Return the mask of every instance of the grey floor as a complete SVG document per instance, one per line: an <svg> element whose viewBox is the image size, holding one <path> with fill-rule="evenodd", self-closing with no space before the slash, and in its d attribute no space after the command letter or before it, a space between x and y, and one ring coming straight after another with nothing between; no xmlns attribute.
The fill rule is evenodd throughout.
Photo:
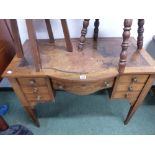
<svg viewBox="0 0 155 155"><path fill-rule="evenodd" d="M79 96L68 93L62 91L58 91L56 97L56 103L40 103L36 108L38 115L41 127L39 128L35 127L31 120L27 115L13 91L0 91L0 104L5 104L9 105L9 111L4 117L10 125L17 124L21 124L25 126L31 130L35 134L39 134L43 135L47 134L54 135L63 134L68 135L75 134L80 135L87 134L91 134L101 135L99 134L108 135L129 135L133 134L134 135L155 134L155 97L151 95L148 95L145 100L127 126L123 125L123 119L125 118L127 113L129 109L129 105L127 101L123 100L110 100L107 91L102 91L92 95L84 96Z"/></svg>

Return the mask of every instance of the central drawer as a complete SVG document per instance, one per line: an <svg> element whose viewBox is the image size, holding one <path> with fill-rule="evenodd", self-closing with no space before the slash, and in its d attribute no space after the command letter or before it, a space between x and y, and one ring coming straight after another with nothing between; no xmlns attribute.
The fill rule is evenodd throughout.
<svg viewBox="0 0 155 155"><path fill-rule="evenodd" d="M54 89L65 90L71 92L75 94L82 95L87 95L95 92L99 90L112 87L114 79L115 78L111 78L109 79L105 79L97 81L90 82L84 81L74 81L62 80L52 79L53 87Z"/></svg>

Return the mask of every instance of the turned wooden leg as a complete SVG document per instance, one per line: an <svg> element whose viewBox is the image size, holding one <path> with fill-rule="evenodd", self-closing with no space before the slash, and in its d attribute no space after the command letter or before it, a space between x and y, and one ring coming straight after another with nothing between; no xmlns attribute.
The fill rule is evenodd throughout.
<svg viewBox="0 0 155 155"><path fill-rule="evenodd" d="M9 128L9 126L5 120L3 119L4 118L0 116L0 130L5 130Z"/></svg>
<svg viewBox="0 0 155 155"><path fill-rule="evenodd" d="M89 24L89 20L91 19L84 19L83 23L83 27L81 33L80 41L78 46L78 50L81 51L83 50L83 47L85 43L86 39L85 37L87 33L87 29Z"/></svg>
<svg viewBox="0 0 155 155"><path fill-rule="evenodd" d="M54 38L52 28L50 23L50 19L45 19L45 21L48 33L49 39L51 43L54 43Z"/></svg>
<svg viewBox="0 0 155 155"><path fill-rule="evenodd" d="M144 28L143 27L144 23L144 19L138 19L138 28L137 33L138 31L137 44L137 49L142 49L143 45L143 36Z"/></svg>
<svg viewBox="0 0 155 155"><path fill-rule="evenodd" d="M31 106L26 106L24 107L27 112L37 127L40 127L40 124L35 111Z"/></svg>
<svg viewBox="0 0 155 155"><path fill-rule="evenodd" d="M124 22L124 28L123 37L123 41L121 47L122 45L122 50L120 55L119 68L119 73L123 73L125 69L127 58L127 54L128 44L130 36L130 32L132 23L132 19L125 19Z"/></svg>
<svg viewBox="0 0 155 155"><path fill-rule="evenodd" d="M61 19L61 22L62 26L65 39L66 45L68 51L71 52L73 51L73 47L71 41L69 32L67 24L66 19Z"/></svg>
<svg viewBox="0 0 155 155"><path fill-rule="evenodd" d="M99 27L99 19L95 19L94 26L95 26L94 31L94 41L97 41L98 37Z"/></svg>
<svg viewBox="0 0 155 155"><path fill-rule="evenodd" d="M148 93L154 81L154 77L155 79L154 75L150 75L146 82L146 83L141 92L138 98L134 104L130 107L128 114L124 122L125 125L129 122L133 115L137 110L138 108L141 104Z"/></svg>

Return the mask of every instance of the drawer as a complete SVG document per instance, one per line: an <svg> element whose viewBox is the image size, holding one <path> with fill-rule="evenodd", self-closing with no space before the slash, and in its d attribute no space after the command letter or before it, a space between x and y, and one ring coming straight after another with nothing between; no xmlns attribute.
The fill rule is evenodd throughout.
<svg viewBox="0 0 155 155"><path fill-rule="evenodd" d="M38 94L36 93L40 94L44 94L49 93L49 92L48 88L44 86L37 87L33 86L35 87L29 87L23 86L22 89L25 94L34 94L34 93Z"/></svg>
<svg viewBox="0 0 155 155"><path fill-rule="evenodd" d="M113 96L113 98L119 99L123 98L127 98L132 97L134 98L138 96L140 92L136 91L138 92L127 92L121 91L123 92L116 92Z"/></svg>
<svg viewBox="0 0 155 155"><path fill-rule="evenodd" d="M87 95L95 92L102 89L112 87L114 79L115 78L111 78L111 79L90 82L80 81L82 82L76 81L69 81L65 80L61 81L59 80L55 80L53 79L52 81L54 89L66 90L67 91L80 95Z"/></svg>
<svg viewBox="0 0 155 155"><path fill-rule="evenodd" d="M21 86L46 86L47 85L46 80L46 78L18 78L18 80Z"/></svg>
<svg viewBox="0 0 155 155"><path fill-rule="evenodd" d="M149 76L150 75L123 75L119 77L119 82L122 83L132 83L130 82L137 83L145 83Z"/></svg>
<svg viewBox="0 0 155 155"><path fill-rule="evenodd" d="M54 98L50 98L52 97L48 94L25 94L26 97L28 101L32 102L36 102L49 101L53 99Z"/></svg>
<svg viewBox="0 0 155 155"><path fill-rule="evenodd" d="M124 92L131 91L141 91L144 86L144 84L142 83L134 83L130 84L126 83L119 83L116 88L116 91L126 91Z"/></svg>
<svg viewBox="0 0 155 155"><path fill-rule="evenodd" d="M113 94L113 98L116 99L126 99L130 102L132 103L135 102L138 97L140 93L139 91L135 92L115 92L117 93Z"/></svg>

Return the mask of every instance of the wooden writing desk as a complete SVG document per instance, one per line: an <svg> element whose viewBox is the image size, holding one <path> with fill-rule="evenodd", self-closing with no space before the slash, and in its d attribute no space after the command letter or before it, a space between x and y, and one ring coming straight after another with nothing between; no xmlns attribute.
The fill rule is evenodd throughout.
<svg viewBox="0 0 155 155"><path fill-rule="evenodd" d="M123 48L122 43L122 38L99 38L95 43L93 39L87 39L83 49L80 53L77 47L80 39L71 39L73 52L67 52L65 47L66 43L63 39L59 39L55 40L55 43L50 43L48 39L44 40L38 40L36 48L39 52L40 67L38 72L36 71L34 57L33 52L35 44L31 39L26 41L23 46L21 54L21 57L15 56L13 60L6 70L3 76L8 78L21 102L24 107L37 126L39 126L39 122L34 111L35 105L40 102L53 101L56 94L55 90L62 90L81 95L87 95L102 89L112 88L111 99L127 99L131 106L125 122L126 125L132 116L144 99L153 83L155 74L155 63L151 56L142 48L137 49L137 41L133 38L126 39L125 34L123 37L123 43L129 48L127 49L128 55L125 62L122 58L122 63L126 62L124 66L119 70L120 54Z"/></svg>

